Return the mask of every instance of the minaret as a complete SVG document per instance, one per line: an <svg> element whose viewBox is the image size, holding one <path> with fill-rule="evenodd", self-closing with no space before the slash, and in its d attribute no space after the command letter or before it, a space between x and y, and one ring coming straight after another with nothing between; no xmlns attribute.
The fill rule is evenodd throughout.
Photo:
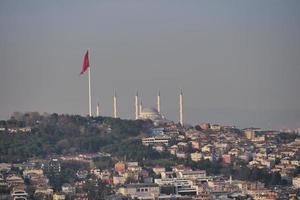
<svg viewBox="0 0 300 200"><path fill-rule="evenodd" d="M157 110L159 114L161 112L160 105L160 91L158 91L157 100Z"/></svg>
<svg viewBox="0 0 300 200"><path fill-rule="evenodd" d="M99 103L97 103L96 112L96 117L99 117L100 115L100 108Z"/></svg>
<svg viewBox="0 0 300 200"><path fill-rule="evenodd" d="M113 104L113 117L116 118L117 118L117 102L116 91L114 91Z"/></svg>
<svg viewBox="0 0 300 200"><path fill-rule="evenodd" d="M181 126L183 126L183 94L182 90L181 90L179 98L179 110L180 114L179 112L180 116L178 117L180 117L179 121Z"/></svg>
<svg viewBox="0 0 300 200"><path fill-rule="evenodd" d="M141 113L143 109L142 104L142 100L140 99L139 112L140 113Z"/></svg>
<svg viewBox="0 0 300 200"><path fill-rule="evenodd" d="M138 99L138 91L135 96L135 119L137 120L139 117L139 112Z"/></svg>

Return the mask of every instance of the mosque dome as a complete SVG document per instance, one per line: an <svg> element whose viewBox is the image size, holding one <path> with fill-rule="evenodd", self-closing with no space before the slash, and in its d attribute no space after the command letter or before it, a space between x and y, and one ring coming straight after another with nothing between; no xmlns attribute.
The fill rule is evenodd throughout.
<svg viewBox="0 0 300 200"><path fill-rule="evenodd" d="M162 118L161 114L156 110L158 109L152 108L143 108L139 114L139 118L142 119L149 119L154 121L157 120L161 120Z"/></svg>
<svg viewBox="0 0 300 200"><path fill-rule="evenodd" d="M158 109L152 108L143 108L142 111L142 113L147 113L158 114L160 113L156 110Z"/></svg>

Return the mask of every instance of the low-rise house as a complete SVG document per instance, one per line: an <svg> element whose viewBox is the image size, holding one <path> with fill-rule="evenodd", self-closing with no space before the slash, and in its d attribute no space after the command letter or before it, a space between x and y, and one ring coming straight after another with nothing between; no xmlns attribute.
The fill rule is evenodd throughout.
<svg viewBox="0 0 300 200"><path fill-rule="evenodd" d="M276 161L267 159L265 160L261 159L260 161L259 159L260 164L266 167L267 168L272 169L270 168L274 167L275 163L275 162Z"/></svg>
<svg viewBox="0 0 300 200"><path fill-rule="evenodd" d="M254 190L248 191L248 195L249 193L253 198L255 200L277 200L278 198L278 194L272 191L265 189L261 190Z"/></svg>
<svg viewBox="0 0 300 200"><path fill-rule="evenodd" d="M286 165L290 164L290 159L286 157L284 159L283 157L280 161L281 164Z"/></svg>
<svg viewBox="0 0 300 200"><path fill-rule="evenodd" d="M73 198L75 199L73 200L88 200L88 194L86 193L76 193Z"/></svg>
<svg viewBox="0 0 300 200"><path fill-rule="evenodd" d="M176 172L189 171L190 170L191 172L191 168L189 167L187 167L182 164L178 165L177 165L173 167L172 166L172 171L178 173Z"/></svg>
<svg viewBox="0 0 300 200"><path fill-rule="evenodd" d="M34 174L30 176L30 181L32 185L36 185L47 186L49 183L49 179L44 175L38 175Z"/></svg>
<svg viewBox="0 0 300 200"><path fill-rule="evenodd" d="M113 176L113 183L114 185L125 184L127 178L123 176L118 175L114 175L116 176Z"/></svg>
<svg viewBox="0 0 300 200"><path fill-rule="evenodd" d="M29 176L33 174L39 175L43 175L44 173L42 169L26 169L23 171L23 175L29 175Z"/></svg>
<svg viewBox="0 0 300 200"><path fill-rule="evenodd" d="M142 144L147 146L150 145L159 145L163 144L167 146L168 146L169 142L170 142L171 138L170 136L162 135L157 135L159 136L151 137L147 137L142 139Z"/></svg>
<svg viewBox="0 0 300 200"><path fill-rule="evenodd" d="M260 182L256 182L242 181L236 181L236 184L239 188L240 189L243 191L245 191L245 192L249 190L263 190L265 189L265 185L264 184Z"/></svg>
<svg viewBox="0 0 300 200"><path fill-rule="evenodd" d="M221 129L221 125L219 124L211 124L210 127L211 130L216 132L220 132Z"/></svg>
<svg viewBox="0 0 300 200"><path fill-rule="evenodd" d="M229 150L227 154L232 155L230 156L236 157L240 154L240 150L236 148L231 149L230 152Z"/></svg>
<svg viewBox="0 0 300 200"><path fill-rule="evenodd" d="M176 155L177 158L182 158L183 159L187 158L188 154L185 152L177 152Z"/></svg>
<svg viewBox="0 0 300 200"><path fill-rule="evenodd" d="M158 175L161 174L161 173L167 171L164 169L166 168L161 166L157 166L153 168L152 167L153 172Z"/></svg>
<svg viewBox="0 0 300 200"><path fill-rule="evenodd" d="M88 175L88 171L86 170L78 170L76 173L77 178L80 179L86 179Z"/></svg>
<svg viewBox="0 0 300 200"><path fill-rule="evenodd" d="M201 160L203 156L202 153L198 152L194 152L196 153L191 153L190 156L191 156L191 160L196 162Z"/></svg>
<svg viewBox="0 0 300 200"><path fill-rule="evenodd" d="M300 176L295 176L297 177L293 177L292 183L295 188L300 188Z"/></svg>
<svg viewBox="0 0 300 200"><path fill-rule="evenodd" d="M208 123L201 123L200 126L200 128L204 130L208 130L210 128L210 124Z"/></svg>
<svg viewBox="0 0 300 200"><path fill-rule="evenodd" d="M213 161L214 159L213 155L209 154L204 154L203 157L204 161L205 160Z"/></svg>
<svg viewBox="0 0 300 200"><path fill-rule="evenodd" d="M34 197L35 195L36 199L49 199L49 197L52 197L53 193L53 189L49 187L37 187L35 190Z"/></svg>
<svg viewBox="0 0 300 200"><path fill-rule="evenodd" d="M128 171L124 173L123 172L123 176L127 178L128 180L128 178L132 180L138 181L139 180L139 176L140 172L134 172Z"/></svg>
<svg viewBox="0 0 300 200"><path fill-rule="evenodd" d="M211 180L207 182L208 186L210 190L211 191L217 193L221 193L225 191L225 187L227 183L223 180Z"/></svg>
<svg viewBox="0 0 300 200"><path fill-rule="evenodd" d="M142 170L142 169L138 164L138 162L127 162L126 164L128 172L129 171L134 172L138 172Z"/></svg>
<svg viewBox="0 0 300 200"><path fill-rule="evenodd" d="M189 130L185 132L185 136L188 138L197 138L199 136L200 132L196 130L191 130L193 129Z"/></svg>
<svg viewBox="0 0 300 200"><path fill-rule="evenodd" d="M200 150L201 146L201 143L198 141L191 141L192 148L195 149Z"/></svg>
<svg viewBox="0 0 300 200"><path fill-rule="evenodd" d="M19 200L23 199L21 200L27 200L28 195L24 188L22 188L16 187L12 189L11 194L12 199L15 200L19 199Z"/></svg>
<svg viewBox="0 0 300 200"><path fill-rule="evenodd" d="M62 192L65 194L71 195L69 194L75 194L76 190L76 188L70 184L63 184L62 187Z"/></svg>
<svg viewBox="0 0 300 200"><path fill-rule="evenodd" d="M185 140L186 137L183 135L178 135L176 139L177 143L178 142Z"/></svg>
<svg viewBox="0 0 300 200"><path fill-rule="evenodd" d="M265 142L265 136L258 136L260 137L255 137L250 140L253 142Z"/></svg>
<svg viewBox="0 0 300 200"><path fill-rule="evenodd" d="M232 163L231 162L231 155L227 154L226 154L222 155L222 157L223 163L228 164Z"/></svg>
<svg viewBox="0 0 300 200"><path fill-rule="evenodd" d="M180 151L185 151L188 146L188 143L184 142L181 142L177 143L177 144L179 152Z"/></svg>
<svg viewBox="0 0 300 200"><path fill-rule="evenodd" d="M204 146L201 148L202 153L203 152L208 153L212 152L212 150L213 146L210 144L208 144Z"/></svg>
<svg viewBox="0 0 300 200"><path fill-rule="evenodd" d="M100 176L101 180L106 180L110 179L111 175L110 171L108 170L103 170L102 172L101 170Z"/></svg>
<svg viewBox="0 0 300 200"><path fill-rule="evenodd" d="M137 184L127 184L119 188L118 192L124 195L132 198L153 199L153 200L160 195L160 190L159 185L155 184L146 184L141 183Z"/></svg>
<svg viewBox="0 0 300 200"><path fill-rule="evenodd" d="M184 178L192 180L200 179L201 178L205 178L206 176L206 171L204 170L198 170L194 171L189 170L185 171L180 171L177 173L179 178Z"/></svg>
<svg viewBox="0 0 300 200"><path fill-rule="evenodd" d="M216 143L215 146L221 153L227 152L229 149L230 145L227 143Z"/></svg>
<svg viewBox="0 0 300 200"><path fill-rule="evenodd" d="M189 180L188 178L164 178L160 179L156 179L153 181L157 184L162 188L167 187L165 186L170 187L174 189L171 189L171 194L182 195L197 195L198 193L198 187L194 182L193 180Z"/></svg>
<svg viewBox="0 0 300 200"><path fill-rule="evenodd" d="M173 172L162 172L161 174L161 178L164 179L172 178L176 177L176 174Z"/></svg>
<svg viewBox="0 0 300 200"><path fill-rule="evenodd" d="M291 150L283 150L285 151L281 151L281 155L288 157L292 157L295 156L295 151Z"/></svg>
<svg viewBox="0 0 300 200"><path fill-rule="evenodd" d="M291 160L290 164L291 162L291 164L296 166L300 166L300 161L298 160Z"/></svg>
<svg viewBox="0 0 300 200"><path fill-rule="evenodd" d="M53 200L65 200L66 198L65 194L59 193L55 193L53 196Z"/></svg>
<svg viewBox="0 0 300 200"><path fill-rule="evenodd" d="M91 168L90 173L98 178L102 177L101 176L101 169L95 168L97 169L92 169Z"/></svg>
<svg viewBox="0 0 300 200"><path fill-rule="evenodd" d="M18 127L14 127L16 128L8 128L8 132L11 133L18 133L16 132L22 133L26 133L31 132L31 127L20 127L22 128Z"/></svg>
<svg viewBox="0 0 300 200"><path fill-rule="evenodd" d="M178 148L178 146L176 145L171 146L168 150L170 153L170 154L175 155L176 155Z"/></svg>
<svg viewBox="0 0 300 200"><path fill-rule="evenodd" d="M7 182L9 187L11 188L16 187L23 187L25 188L24 180L23 179L20 175L12 174L13 175L9 175L7 178L6 176L6 182Z"/></svg>

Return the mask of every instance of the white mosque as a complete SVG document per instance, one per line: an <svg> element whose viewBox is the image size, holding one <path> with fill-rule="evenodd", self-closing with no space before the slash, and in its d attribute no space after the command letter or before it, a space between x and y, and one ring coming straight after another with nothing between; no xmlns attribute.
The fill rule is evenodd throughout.
<svg viewBox="0 0 300 200"><path fill-rule="evenodd" d="M158 124L168 122L168 120L162 115L161 110L160 96L160 92L158 92L157 99L157 108L143 108L142 102L139 98L138 92L137 94L136 92L135 99L135 119L138 120L151 120L156 124ZM179 96L179 123L183 126L183 99L183 94L182 89ZM113 117L116 118L118 117L117 112L117 99L116 92L114 92L113 101ZM97 105L96 112L96 116L100 116L100 107L98 103Z"/></svg>
<svg viewBox="0 0 300 200"><path fill-rule="evenodd" d="M143 108L142 101L140 100L139 102L139 98L138 93L136 93L135 100L135 119L140 119L145 120L149 119L155 122L160 122L165 120L165 119L162 115L160 111L160 92L158 92L157 99L157 109L153 108Z"/></svg>
<svg viewBox="0 0 300 200"><path fill-rule="evenodd" d="M146 120L149 119L153 121L153 122L157 124L167 122L169 121L162 115L161 110L160 96L160 92L158 92L157 99L157 108L143 108L141 100L139 105L139 98L138 93L136 93L135 100L135 117L136 121L138 119ZM179 98L179 121L182 126L183 126L183 94L181 90Z"/></svg>

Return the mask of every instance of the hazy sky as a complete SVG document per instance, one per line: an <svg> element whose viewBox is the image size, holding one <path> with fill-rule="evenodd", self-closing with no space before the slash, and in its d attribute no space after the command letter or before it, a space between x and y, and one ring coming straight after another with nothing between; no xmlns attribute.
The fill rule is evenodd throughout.
<svg viewBox="0 0 300 200"><path fill-rule="evenodd" d="M112 90L117 89L119 101L119 113L122 118L134 118L134 95L137 90L142 94L143 104L147 107L155 107L156 93L160 88L162 109L167 118L178 121L178 94L181 87L184 91L185 121L193 124L206 121L242 127L255 126L267 128L300 127L300 0L229 0L225 1L201 0L138 0L134 1L118 0L93 1L71 0L54 1L32 0L1 0L0 5L0 119L7 119L13 111L30 111L84 114L88 113L87 84L87 74L79 76L83 56L87 48L91 49L93 109L99 101L103 115L112 115Z"/></svg>

